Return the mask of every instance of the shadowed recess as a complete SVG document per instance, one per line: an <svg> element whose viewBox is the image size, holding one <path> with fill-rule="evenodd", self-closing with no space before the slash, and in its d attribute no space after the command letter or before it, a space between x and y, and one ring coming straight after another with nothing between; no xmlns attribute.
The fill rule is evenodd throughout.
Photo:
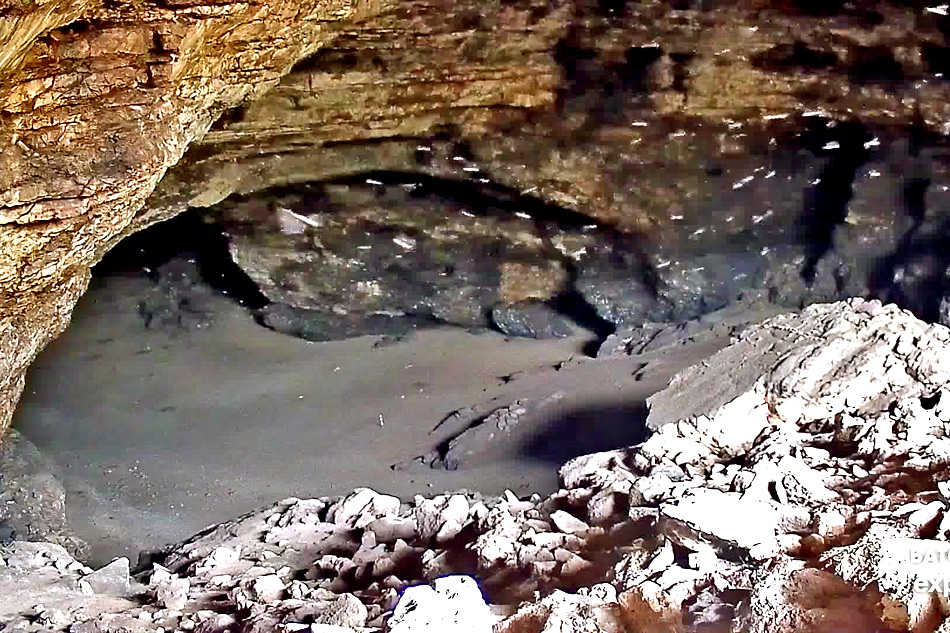
<svg viewBox="0 0 950 633"><path fill-rule="evenodd" d="M635 445L644 441L648 435L646 424L648 409L645 400L626 403L612 403L569 411L551 420L544 429L536 433L519 447L519 454L524 457L560 465L573 458L587 454Z"/></svg>
<svg viewBox="0 0 950 633"><path fill-rule="evenodd" d="M201 209L193 209L137 233L123 240L106 254L93 270L96 276L106 276L132 272L137 273L143 272L153 278L156 270L170 260L186 254L193 257L203 280L216 290L230 296L246 307L252 309L263 307L268 301L249 277L232 259L229 252L227 239L218 227L203 220Z"/></svg>
<svg viewBox="0 0 950 633"><path fill-rule="evenodd" d="M817 271L817 264L826 253L832 249L835 229L846 221L848 210L848 205L853 195L853 187L858 171L871 156L867 144L873 137L868 128L859 122L844 122L831 127L827 121L816 119L812 131L806 138L811 141L812 151L818 155L830 154L830 158L819 174L818 181L805 195L804 207L797 223L800 243L804 246L806 260L801 270L802 279L810 284L814 281Z"/></svg>

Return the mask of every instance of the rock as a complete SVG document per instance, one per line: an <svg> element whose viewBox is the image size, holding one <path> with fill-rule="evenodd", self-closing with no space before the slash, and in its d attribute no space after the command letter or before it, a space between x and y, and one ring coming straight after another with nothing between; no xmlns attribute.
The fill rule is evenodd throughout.
<svg viewBox="0 0 950 633"><path fill-rule="evenodd" d="M568 513L562 510L558 510L551 514L551 520L558 529L562 532L569 534L581 535L586 533L590 528L586 523L574 517Z"/></svg>
<svg viewBox="0 0 950 633"><path fill-rule="evenodd" d="M253 596L257 601L264 602L273 602L279 600L283 594L286 587L280 577L275 574L269 574L256 578L251 585L253 590Z"/></svg>
<svg viewBox="0 0 950 633"><path fill-rule="evenodd" d="M536 301L524 301L501 306L496 306L491 309L491 317L492 325L505 334L510 336L542 339L547 338L563 338L573 334L573 329L567 320L546 304Z"/></svg>
<svg viewBox="0 0 950 633"><path fill-rule="evenodd" d="M537 603L523 605L516 613L498 625L495 629L496 633L513 633L526 630L537 630L545 633L557 631L567 633L579 633L589 631L595 631L607 633L622 633L627 630L618 605L615 601L608 602L595 595L568 594L560 591L556 591Z"/></svg>
<svg viewBox="0 0 950 633"><path fill-rule="evenodd" d="M193 206L208 206L235 194L293 182L363 183L369 175L422 172L443 197L474 197L493 212L525 213L541 226L522 241L570 261L588 256L563 237L541 230L553 220L585 212L603 224L617 222L628 240L653 251L640 256L645 287L673 314L677 305L694 312L727 299L758 283L786 305L876 291L933 313L925 289L941 282L940 261L930 248L943 217L920 212L929 182L939 182L942 164L925 160L934 149L904 139L915 115L881 85L902 88L924 77L917 93L919 127L939 134L948 116L940 60L944 49L939 11L920 14L901 4L869 9L848 4L817 12L783 4L681 10L679 4L604 16L599 6L577 21L558 4L541 13L530 5L485 9L482 28L472 28L464 16L481 12L478 4L457 4L447 18L407 5L407 19L371 4L297 5L285 2L264 17L229 7L188 11L162 32L158 59L140 28L154 19L147 6L125 5L100 23L95 6L78 5L51 18L40 5L24 6L15 27L17 45L0 98L11 118L3 128L3 147L15 148L2 161L2 283L5 361L0 381L7 388L0 427L6 428L30 360L64 327L93 262L120 237ZM208 30L236 35L225 45L194 50L200 80L181 70L184 50ZM472 312L482 299L467 286L438 301L448 315ZM449 151L455 167L430 167L426 143L438 136L467 151ZM325 43L357 17L359 34L345 53ZM570 25L576 49L592 51L583 62L553 54ZM284 213L271 221L284 233L302 235L312 225ZM640 56L634 75L618 69L611 50ZM73 54L80 49L94 63L84 81L78 81ZM687 59L675 54L685 28L696 37ZM902 217L876 203L884 199L902 200ZM647 101L649 108L617 108L630 97ZM339 104L355 93L362 97L341 114ZM512 32L494 27L501 22L526 25ZM222 111L246 103L211 128ZM442 259L422 272L446 272ZM486 67L500 69L488 79L478 74ZM448 113L437 121L420 111ZM42 36L24 26L43 23ZM170 171L190 144L195 149ZM164 173L159 190L141 207ZM280 74L294 71L275 89ZM145 84L150 98L137 99Z"/></svg>
<svg viewBox="0 0 950 633"><path fill-rule="evenodd" d="M414 538L418 532L416 521L412 518L390 517L381 517L368 524L365 528L374 534L377 542L384 543L393 543L400 539L404 540Z"/></svg>
<svg viewBox="0 0 950 633"><path fill-rule="evenodd" d="M16 531L10 524L5 521L0 522L0 545L7 545L16 540Z"/></svg>
<svg viewBox="0 0 950 633"><path fill-rule="evenodd" d="M279 303L271 303L255 311L256 317L259 323L277 332L314 342L328 341L370 335L379 335L398 339L408 334L418 327L435 324L428 318L416 318L411 315L401 314L376 314L344 315Z"/></svg>
<svg viewBox="0 0 950 633"><path fill-rule="evenodd" d="M329 510L328 518L337 525L344 525L357 528L365 527L381 517L394 515L398 513L400 505L399 499L392 496L382 495L368 488L363 488L356 491Z"/></svg>
<svg viewBox="0 0 950 633"><path fill-rule="evenodd" d="M265 325L315 341L378 332L381 325L399 328L401 319L446 322L469 327L486 327L492 321L515 336L564 336L572 332L566 321L542 303L558 294L566 277L559 253L546 250L531 215L509 209L503 197L492 203L493 193L466 186L476 199L462 195L447 197L422 185L408 191L399 184L419 185L419 179L407 183L395 183L378 196L379 184L360 182L304 186L259 193L254 199L222 201L207 212L229 235L231 255L273 304L260 313ZM567 221L550 212L545 219L557 227L560 240L575 250L607 248L604 228L584 233L578 224L599 224L596 220L576 214ZM354 222L377 227L353 241L350 228ZM303 231L287 231L282 218L305 218Z"/></svg>
<svg viewBox="0 0 950 633"><path fill-rule="evenodd" d="M25 626L44 624L90 633L157 628L204 632L235 626L232 614L204 612L208 604L241 611L248 631L284 627L290 631L381 628L388 617L393 631L678 631L683 625L761 631L934 630L946 612L939 580L948 559L947 486L935 480L950 454L939 405L950 387L945 351L950 332L873 302L855 301L778 317L744 329L733 347L758 350L744 362L764 365L763 373L722 403L711 397L705 373L690 390L676 378L671 387L688 408L700 401L713 408L661 426L641 445L577 458L560 469L564 487L548 497L521 498L509 490L495 499L469 493L416 497L410 505L365 488L334 499L290 499L207 530L164 553L165 566L155 565L143 603L106 603L85 578L108 574L85 569L61 547L21 542L0 549L0 594L31 599L29 619L10 611ZM74 626L71 607L47 600L67 585L74 600L98 600ZM461 568L473 571L504 604L487 606L473 577L452 575ZM757 341L797 339L777 358ZM703 371L729 370L718 363L735 360L734 350L706 361ZM24 582L48 583L49 593L21 590ZM592 583L570 595L563 587ZM432 585L412 584L433 577Z"/></svg>
<svg viewBox="0 0 950 633"><path fill-rule="evenodd" d="M794 633L874 630L886 625L880 616L880 596L872 589L859 590L831 574L821 570L807 567L802 560L780 559L769 568L761 568L756 575L751 594L738 615L736 622L742 629L758 633L780 630ZM827 596L836 595L836 600L828 601ZM898 622L888 622L894 626Z"/></svg>
<svg viewBox="0 0 950 633"><path fill-rule="evenodd" d="M315 604L309 605L305 608L299 609L295 612L295 619L300 620L310 618L314 624L329 626L344 627L348 629L353 629L365 626L368 614L366 606L352 594L347 593L329 600L322 600Z"/></svg>
<svg viewBox="0 0 950 633"><path fill-rule="evenodd" d="M446 543L456 537L469 522L469 504L467 499L462 495L457 494L449 497L444 508L441 510L441 525L436 535L436 543Z"/></svg>
<svg viewBox="0 0 950 633"><path fill-rule="evenodd" d="M944 515L945 507L943 503L939 501L934 501L915 511L907 517L908 524L916 530L918 536L925 537L931 536Z"/></svg>
<svg viewBox="0 0 950 633"><path fill-rule="evenodd" d="M149 583L150 589L154 592L157 602L167 609L179 610L183 608L188 600L188 594L191 584L189 578L181 578L159 565L155 565Z"/></svg>
<svg viewBox="0 0 950 633"><path fill-rule="evenodd" d="M226 570L239 563L241 556L241 546L231 547L221 546L213 549L210 554L199 563L196 567L196 574L203 575L219 574L222 569Z"/></svg>
<svg viewBox="0 0 950 633"><path fill-rule="evenodd" d="M648 287L633 275L618 275L612 270L605 270L590 266L583 269L576 283L577 292L595 309L600 317L613 324L618 325L641 326L651 315L656 316L657 300L652 295Z"/></svg>
<svg viewBox="0 0 950 633"><path fill-rule="evenodd" d="M91 6L78 5L52 19L37 7L27 8L12 28L23 55L43 57L42 72L50 79L31 85L31 72L19 62L5 66L6 83L0 94L4 110L15 113L0 132L4 147L28 148L37 161L27 167L19 154L0 159L2 200L0 204L0 294L7 298L0 307L2 330L0 376L3 389L0 411L0 433L8 428L27 366L45 345L66 328L72 308L88 284L90 267L125 234L176 214L188 206L175 202L173 211L136 213L167 169L178 161L190 143L204 134L226 108L265 93L292 64L314 49L328 25L367 15L371 10L342 4L300 7L290 3L263 17L229 9L215 12L213 29L236 34L223 51L201 46L195 50L202 80L193 81L178 74L181 52L211 24L204 17L181 16L173 28L160 27L161 53L145 66L150 36L141 31L149 13L130 6L119 11L106 23L96 23ZM75 143L60 145L34 133L36 111L22 106L36 98L35 106L46 109L51 123L60 133L69 128ZM97 67L87 78L96 89L79 88L74 62L76 50ZM24 25L43 22L43 32L55 32L65 47L47 56L49 45ZM63 165L86 182L85 194L69 179L51 175ZM134 107L129 99L147 80L151 96ZM239 72L233 65L234 55L241 55L249 65ZM99 65L98 60L115 59L115 55L128 55L123 63ZM61 252L49 245L60 240L71 245ZM72 23L95 26L78 30L67 28ZM60 117L67 100L73 115ZM27 271L24 262L34 262L36 271ZM68 227L58 221L81 218ZM293 29L294 37L287 39L285 29ZM116 130L115 135L103 134L105 128ZM111 152L112 159L103 162L104 153Z"/></svg>
<svg viewBox="0 0 950 633"><path fill-rule="evenodd" d="M210 327L213 319L212 290L204 281L195 257L179 256L171 259L151 272L152 285L138 305L139 313L146 328L151 329L190 330Z"/></svg>
<svg viewBox="0 0 950 633"><path fill-rule="evenodd" d="M392 633L420 633L450 630L462 633L492 633L495 620L483 598L476 582L473 578L465 576L447 576L436 580L430 585L418 585L407 588L399 600L388 623L388 630Z"/></svg>
<svg viewBox="0 0 950 633"><path fill-rule="evenodd" d="M559 471L559 476L563 486L569 489L577 488L586 485L616 480L624 473L632 474L627 463L627 452L623 450L617 450L582 456L571 460L564 464Z"/></svg>
<svg viewBox="0 0 950 633"><path fill-rule="evenodd" d="M81 558L88 554L88 546L72 532L67 521L66 512L66 490L56 475L57 466L27 438L15 429L10 429L2 439L2 448L0 452L0 544L14 540L45 541L61 544L74 556Z"/></svg>
<svg viewBox="0 0 950 633"><path fill-rule="evenodd" d="M862 586L875 581L882 592L906 607L906 619L902 624L912 630L935 620L935 610L942 610L941 606L933 603L932 594L942 595L943 586L946 582L950 547L946 542L911 538L908 531L880 523L873 523L861 539L849 546L833 548L823 555L823 560L833 565L834 572L845 580Z"/></svg>
<svg viewBox="0 0 950 633"><path fill-rule="evenodd" d="M103 567L82 578L97 593L109 594L119 596L125 596L129 594L130 588L130 563L128 558L120 557Z"/></svg>

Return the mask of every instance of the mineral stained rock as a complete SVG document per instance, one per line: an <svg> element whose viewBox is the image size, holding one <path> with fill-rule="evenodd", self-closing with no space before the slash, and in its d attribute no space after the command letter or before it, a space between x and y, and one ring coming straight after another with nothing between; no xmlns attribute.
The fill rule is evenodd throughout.
<svg viewBox="0 0 950 633"><path fill-rule="evenodd" d="M25 369L44 345L66 327L73 305L88 283L89 267L119 239L160 178L227 108L265 93L291 65L330 39L334 26L381 10L375 2L282 2L252 5L184 3L138 5L83 2L64 4L2 2L0 10L0 143L6 150L0 158L0 433L5 430L23 385Z"/></svg>
<svg viewBox="0 0 950 633"><path fill-rule="evenodd" d="M82 591L92 579L113 574L119 562L97 572L81 566L59 546L16 542L0 548L0 588L15 585L20 593L40 582L45 604L9 611L17 630L144 631L167 629L222 631L231 628L337 631L427 631L455 620L458 631L661 631L742 630L771 632L936 630L950 614L934 574L945 573L950 527L950 484L947 480L950 367L946 351L950 330L873 301L853 300L774 317L743 332L733 347L744 349L760 376L736 381L723 371L735 361L729 347L680 378L702 371L719 372L735 389L730 399L708 398L708 384L698 379L691 394L681 381L672 385L669 396L686 399L685 415L662 425L641 445L577 458L561 468L563 488L550 496L487 498L471 492L416 498L409 504L365 488L339 498L290 499L207 530L168 550L144 569L137 603ZM784 341L786 351L776 359L771 349Z"/></svg>

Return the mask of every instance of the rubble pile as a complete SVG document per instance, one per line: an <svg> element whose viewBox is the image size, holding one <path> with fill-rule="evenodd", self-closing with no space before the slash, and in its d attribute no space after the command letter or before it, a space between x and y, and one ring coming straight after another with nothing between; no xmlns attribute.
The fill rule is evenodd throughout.
<svg viewBox="0 0 950 633"><path fill-rule="evenodd" d="M568 632L579 631L950 631L950 605L938 577L950 579L950 440L946 431L950 418L950 329L917 321L910 313L873 301L853 300L775 317L742 332L732 346L682 373L650 401L652 436L641 445L577 458L561 467L562 489L549 497L521 499L509 492L497 500L466 492L416 498L410 503L364 488L341 498L287 499L271 507L213 527L164 553L130 582L126 561L92 572L55 547L16 542L0 550L0 596L28 575L46 579L49 599L37 597L21 609L0 607L0 617L11 631L66 630L77 633L124 631L377 631ZM127 601L98 612L88 607L99 593Z"/></svg>

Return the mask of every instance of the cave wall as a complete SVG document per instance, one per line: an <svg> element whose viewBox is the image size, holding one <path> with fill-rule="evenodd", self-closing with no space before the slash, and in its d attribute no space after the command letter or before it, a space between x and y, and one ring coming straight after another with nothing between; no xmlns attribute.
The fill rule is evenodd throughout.
<svg viewBox="0 0 950 633"><path fill-rule="evenodd" d="M728 172L779 139L795 136L805 113L819 109L827 119L854 119L896 129L918 117L927 130L945 135L950 112L945 56L950 23L946 16L900 2L863 3L745 0L740 2L532 0L459 1L286 0L213 3L183 0L46 3L0 1L0 148L0 282L0 431L8 424L30 361L68 322L70 311L87 283L90 266L123 236L192 207L207 207L235 192L381 170L411 169L445 174L446 165L419 165L415 152L419 139L465 141L496 182L648 237L686 240L709 222L710 206L688 202L710 196L706 166ZM848 221L885 225L891 218L870 212Z"/></svg>
<svg viewBox="0 0 950 633"><path fill-rule="evenodd" d="M361 0L203 3L190 1L130 2L111 0L104 2L0 3L0 147L5 148L0 157L0 432L6 428L24 383L25 369L40 350L66 327L73 306L87 284L90 266L119 239L166 170L177 162L190 143L203 135L223 111L269 90L292 65L330 39L338 24L367 16L384 8L383 3Z"/></svg>
<svg viewBox="0 0 950 633"><path fill-rule="evenodd" d="M633 228L669 223L668 217L700 183L690 182L692 166L740 160L802 130L798 115L816 111L829 118L892 127L907 126L917 107L928 128L945 133L950 119L950 89L941 74L950 68L942 59L950 18L896 3L735 2L613 2L586 0L512 0L441 2L410 0L348 30L296 67L264 98L230 111L183 157L148 202L146 218L174 213L183 206L209 206L234 193L376 170L413 170L452 176L438 165L420 167L414 155L419 140L441 135L465 141L494 181L533 192L544 200ZM656 170L680 167L674 178L657 178Z"/></svg>

